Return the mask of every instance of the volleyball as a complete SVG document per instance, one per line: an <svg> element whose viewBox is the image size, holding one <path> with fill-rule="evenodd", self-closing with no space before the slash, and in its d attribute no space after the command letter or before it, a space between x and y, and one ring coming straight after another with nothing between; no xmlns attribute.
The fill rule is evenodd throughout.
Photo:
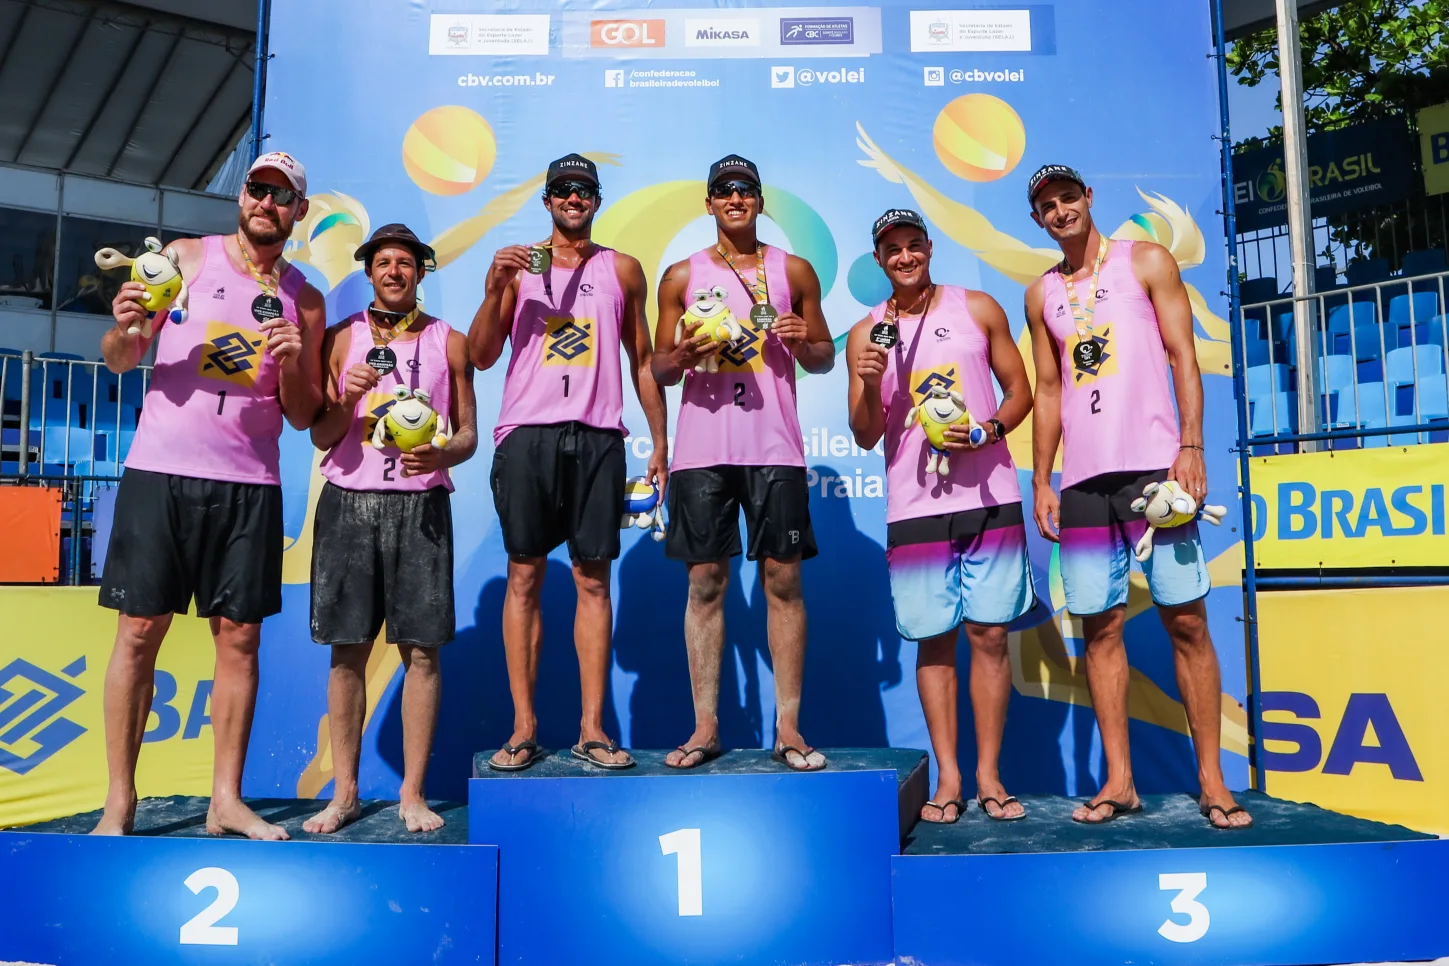
<svg viewBox="0 0 1449 966"><path fill-rule="evenodd" d="M988 94L972 93L954 99L937 115L933 129L933 143L939 159L949 171L969 181L986 182L1002 178L1014 169L1024 155L1026 134L1021 118L1011 106L999 98Z"/></svg>
<svg viewBox="0 0 1449 966"><path fill-rule="evenodd" d="M489 174L496 158L497 144L492 128L482 116L467 107L448 105L431 109L416 119L405 133L402 148L403 164L410 178L422 189L433 194L449 196L463 194L480 184Z"/></svg>

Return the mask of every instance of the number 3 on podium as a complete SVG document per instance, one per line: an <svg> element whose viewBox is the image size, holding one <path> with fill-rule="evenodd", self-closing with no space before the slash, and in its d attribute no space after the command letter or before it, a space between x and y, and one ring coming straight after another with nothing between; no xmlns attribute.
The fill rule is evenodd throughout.
<svg viewBox="0 0 1449 966"><path fill-rule="evenodd" d="M1178 890L1178 894L1172 899L1170 907L1174 913L1189 916L1189 921L1184 924L1169 918L1157 929L1159 934L1170 941L1178 943L1192 943L1205 936L1210 926L1210 911L1196 898L1207 888L1207 873L1189 873L1159 874L1159 890Z"/></svg>
<svg viewBox="0 0 1449 966"><path fill-rule="evenodd" d="M702 916L702 877L701 832L697 827L677 830L658 837L663 855L677 854L677 903L679 916Z"/></svg>
<svg viewBox="0 0 1449 966"><path fill-rule="evenodd" d="M239 884L233 873L218 867L206 867L193 872L183 883L194 894L198 895L206 888L216 888L217 895L214 901L190 920L181 926L179 942L183 945L223 945L234 946L238 944L238 928L214 925L236 907L240 893Z"/></svg>

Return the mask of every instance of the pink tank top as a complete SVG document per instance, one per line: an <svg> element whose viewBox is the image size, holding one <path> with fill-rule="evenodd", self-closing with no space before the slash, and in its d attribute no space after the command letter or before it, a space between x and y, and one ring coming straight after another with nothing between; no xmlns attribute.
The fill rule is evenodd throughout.
<svg viewBox="0 0 1449 966"><path fill-rule="evenodd" d="M720 286L728 293L726 302L745 332L740 341L720 350L718 373L686 372L677 426L672 471L721 465L769 466L774 465L805 466L803 443L796 407L795 359L777 337L758 330L749 319L755 276L751 271L741 272L752 289L748 291L730 267L714 263L712 247L690 256L690 276L685 285L685 298L690 299L694 290ZM772 246L765 249L764 261L770 303L782 314L793 310L786 270L786 252Z"/></svg>
<svg viewBox="0 0 1449 966"><path fill-rule="evenodd" d="M599 246L578 269L550 268L544 275L521 274L510 338L512 349L504 384L501 409L494 431L494 444L499 445L515 427L527 425L548 425L574 421L600 429L624 432L620 343L625 297L617 275L614 250Z"/></svg>
<svg viewBox="0 0 1449 966"><path fill-rule="evenodd" d="M969 311L964 288L940 285L937 303L923 318L900 318L898 343L888 351L881 387L886 422L885 441L887 492L887 523L1022 501L1015 468L1006 444L988 444L972 451L950 453L950 472L944 477L923 471L929 443L919 423L906 424L906 414L937 386L961 393L972 418L980 425L999 408L991 371L989 340ZM872 322L879 322L885 314L886 302L872 309Z"/></svg>
<svg viewBox="0 0 1449 966"><path fill-rule="evenodd" d="M327 480L344 489L364 491L420 491L443 485L450 491L454 488L447 469L420 476L404 476L400 464L400 451L390 444L380 451L371 444L376 424L396 402L392 392L397 385L423 390L429 395L432 408L439 414L439 432L448 428L452 381L447 354L447 342L451 327L443 320L434 318L411 341L394 340L389 344L397 358L397 367L379 379L378 385L356 404L354 419L345 437L325 455L320 471ZM350 318L350 347L341 372L365 361L366 354L373 346L371 331L364 312L357 313Z"/></svg>
<svg viewBox="0 0 1449 966"><path fill-rule="evenodd" d="M1089 371L1074 367L1072 351L1079 338L1060 269L1053 269L1044 276L1044 318L1060 353L1063 448L1061 486L1068 487L1105 473L1168 469L1177 457L1180 438L1166 355L1152 303L1135 276L1132 265L1132 241L1113 241L1099 278L1091 337L1101 345L1100 363ZM1084 309L1091 296L1089 280L1076 284L1078 298Z"/></svg>
<svg viewBox="0 0 1449 966"><path fill-rule="evenodd" d="M279 366L265 350L265 339L250 307L262 290L256 280L233 266L224 249L224 236L206 236L202 240L202 263L195 277L187 279L189 318L183 323L161 322L155 336L155 365L134 441L125 463L128 468L196 478L245 483L279 485L279 437L284 423L279 394ZM306 280L289 264L281 275L279 293L285 318L297 322L296 297Z"/></svg>

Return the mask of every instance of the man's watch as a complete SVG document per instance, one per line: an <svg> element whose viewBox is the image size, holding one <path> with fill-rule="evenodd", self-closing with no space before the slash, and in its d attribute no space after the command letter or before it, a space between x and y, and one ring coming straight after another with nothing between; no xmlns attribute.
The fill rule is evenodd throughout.
<svg viewBox="0 0 1449 966"><path fill-rule="evenodd" d="M999 442L1004 439L1006 433L1006 429L1003 423L994 417L985 421L992 427L994 436L993 443Z"/></svg>

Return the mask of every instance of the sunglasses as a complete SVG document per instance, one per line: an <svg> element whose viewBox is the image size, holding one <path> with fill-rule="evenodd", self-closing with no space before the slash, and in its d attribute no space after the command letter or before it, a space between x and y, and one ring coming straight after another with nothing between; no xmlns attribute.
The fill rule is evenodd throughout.
<svg viewBox="0 0 1449 966"><path fill-rule="evenodd" d="M737 193L743 198L760 197L762 192L760 185L747 181L731 180L717 183L711 186L708 193L712 199L726 199Z"/></svg>
<svg viewBox="0 0 1449 966"><path fill-rule="evenodd" d="M279 186L268 183L248 181L245 186L247 194L256 201L262 201L268 196L272 197L276 205L280 207L288 206L298 197L298 193L291 187Z"/></svg>
<svg viewBox="0 0 1449 966"><path fill-rule="evenodd" d="M592 201L597 195L597 188L589 183L574 181L561 181L550 185L547 189L547 195L553 198L566 199L576 194L581 201Z"/></svg>

